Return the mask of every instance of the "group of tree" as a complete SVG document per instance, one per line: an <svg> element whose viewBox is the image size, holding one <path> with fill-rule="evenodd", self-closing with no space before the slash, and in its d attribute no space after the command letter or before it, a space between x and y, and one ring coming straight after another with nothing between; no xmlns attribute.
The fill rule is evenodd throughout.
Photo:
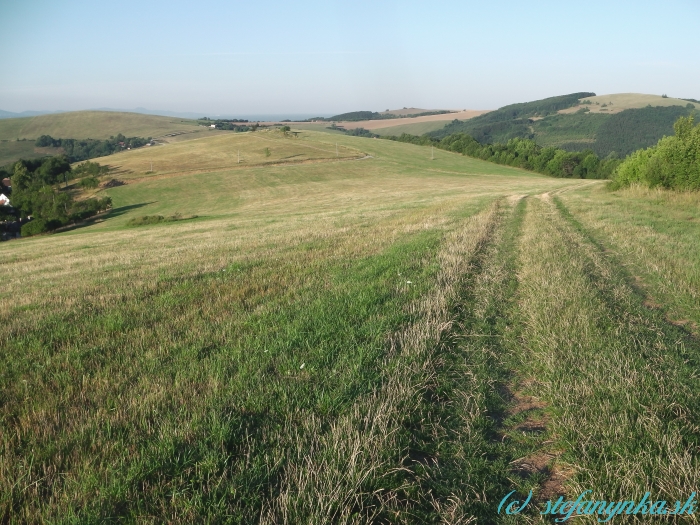
<svg viewBox="0 0 700 525"><path fill-rule="evenodd" d="M253 130L253 126L248 124L248 120L242 119L212 119L205 117L199 120L200 124L207 126L215 125L215 129L238 132L244 132Z"/></svg>
<svg viewBox="0 0 700 525"><path fill-rule="evenodd" d="M693 116L679 118L674 126L675 135L662 138L655 146L639 150L627 157L617 170L613 187L622 187L637 183L653 187L659 186L667 189L686 190L700 190L700 125L695 125Z"/></svg>
<svg viewBox="0 0 700 525"><path fill-rule="evenodd" d="M453 111L447 110L437 110L433 111L426 111L413 114L405 114L399 115L387 112L382 113L369 111L357 111L340 114L327 118L318 117L308 120L337 121L346 121L346 122L370 120L382 120L418 117L451 113Z"/></svg>
<svg viewBox="0 0 700 525"><path fill-rule="evenodd" d="M74 177L70 164L65 155L32 160L20 160L9 166L9 172L0 169L0 175L11 179L11 189L10 193L12 208L5 211L8 220L32 217L32 221L23 225L21 232L23 236L54 230L60 227L85 219L111 207L110 197L84 199L76 202L69 192L60 189L60 183L64 183ZM95 173L87 177L96 179L95 174L103 173L103 168L94 162L85 167L80 166L76 171L81 175Z"/></svg>
<svg viewBox="0 0 700 525"><path fill-rule="evenodd" d="M496 163L525 169L556 177L573 178L591 178L600 179L609 178L621 161L616 158L601 159L592 151L569 152L556 147L543 147L529 139L514 138L504 143L482 144L467 133L457 133L438 140L428 135L416 136L403 133L400 137L384 137L388 139L422 145L427 145Z"/></svg>
<svg viewBox="0 0 700 525"><path fill-rule="evenodd" d="M353 136L357 136L369 138L379 138L380 136L364 128L360 127L356 128L348 129L342 126L338 126L333 122L330 127L328 125L327 129L344 132L347 135Z"/></svg>
<svg viewBox="0 0 700 525"><path fill-rule="evenodd" d="M151 142L151 137L146 138L138 137L125 137L122 133L115 136L111 136L108 140L86 139L55 139L48 135L43 135L38 138L34 144L38 147L48 147L61 148L64 154L70 162L75 162L109 155L127 149L133 149L145 146Z"/></svg>

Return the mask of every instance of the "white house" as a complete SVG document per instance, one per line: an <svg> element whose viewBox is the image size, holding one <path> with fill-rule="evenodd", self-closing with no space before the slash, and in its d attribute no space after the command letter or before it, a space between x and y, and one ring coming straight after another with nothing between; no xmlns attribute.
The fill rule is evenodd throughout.
<svg viewBox="0 0 700 525"><path fill-rule="evenodd" d="M0 194L0 206L11 206L9 198L3 194Z"/></svg>
<svg viewBox="0 0 700 525"><path fill-rule="evenodd" d="M215 124L212 124L208 127L213 128L217 127L216 126Z"/></svg>

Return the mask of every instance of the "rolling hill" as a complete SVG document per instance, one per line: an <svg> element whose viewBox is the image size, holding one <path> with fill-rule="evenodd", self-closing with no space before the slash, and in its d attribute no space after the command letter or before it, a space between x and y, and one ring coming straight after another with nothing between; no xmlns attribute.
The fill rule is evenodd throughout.
<svg viewBox="0 0 700 525"><path fill-rule="evenodd" d="M120 133L126 136L149 137L158 138L162 143L209 136L219 132L199 126L196 121L178 118L141 114L104 111L79 111L18 118L0 119L0 167L22 158L29 159L60 153L60 150L36 148L33 142L42 135L49 135L55 138L89 139L105 139Z"/></svg>
<svg viewBox="0 0 700 525"><path fill-rule="evenodd" d="M700 480L697 430L700 419L700 385L697 380L698 340L697 276L700 257L698 196L633 190L607 192L601 182L548 177L439 150L404 143L307 131L296 138L271 131L232 134L119 153L104 160L119 165L127 184L98 190L112 198L115 208L90 224L69 231L3 243L0 260L6 278L0 291L0 521L10 523L332 523L499 523L498 504L510 492L573 500L586 489L617 502L648 491L669 499L691 495ZM136 220L159 215L192 219L153 224ZM147 156L159 156L155 174L142 173ZM541 520L540 507L525 510L527 522ZM301 154L318 156L318 162L295 162ZM238 149L250 163L238 165Z"/></svg>
<svg viewBox="0 0 700 525"><path fill-rule="evenodd" d="M452 122L441 129L428 134L436 139L455 133L467 133L482 143L506 142L512 138L529 138L544 146L554 146L572 151L590 149L603 158L611 154L623 157L638 149L651 146L663 137L673 133L673 123L681 116L697 113L700 105L684 100L651 95L629 94L618 94L597 96L591 93L574 93L574 94L507 106L464 122Z"/></svg>
<svg viewBox="0 0 700 525"><path fill-rule="evenodd" d="M22 118L0 119L0 140L35 139L42 135L50 135L56 138L97 139L105 139L117 134L121 133L127 136L156 137L179 131L195 131L198 125L196 121L191 120L133 113L125 113L102 111L79 111Z"/></svg>

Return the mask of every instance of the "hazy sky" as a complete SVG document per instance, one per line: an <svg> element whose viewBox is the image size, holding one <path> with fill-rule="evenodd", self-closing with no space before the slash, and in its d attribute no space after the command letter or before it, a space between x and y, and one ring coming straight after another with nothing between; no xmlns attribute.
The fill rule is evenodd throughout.
<svg viewBox="0 0 700 525"><path fill-rule="evenodd" d="M0 0L0 109L9 111L86 109L99 107L163 109L217 114L327 114L355 110L380 110L403 107L484 109L578 91L592 91L598 93L639 92L700 99L700 0L632 1L458 1L450 2L376 1L162 1Z"/></svg>

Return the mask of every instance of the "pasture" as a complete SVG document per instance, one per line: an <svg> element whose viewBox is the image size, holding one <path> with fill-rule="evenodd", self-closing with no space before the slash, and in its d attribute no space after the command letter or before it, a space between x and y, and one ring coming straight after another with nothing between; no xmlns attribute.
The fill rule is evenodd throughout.
<svg viewBox="0 0 700 525"><path fill-rule="evenodd" d="M0 119L0 140L10 140L25 139L33 141L42 135L49 135L54 138L95 139L107 139L120 133L128 137L134 136L143 137L158 137L168 134L183 131L198 131L202 130L194 120L134 113L103 111L76 111L71 112L43 115L32 117Z"/></svg>
<svg viewBox="0 0 700 525"><path fill-rule="evenodd" d="M68 232L3 243L0 258L5 278L0 295L0 512L2 522L265 523L516 523L495 509L509 491L534 492L537 503L591 489L599 500L638 498L650 490L656 499L685 500L698 487L700 406L698 322L700 198L639 190L609 193L601 181L555 179L454 154L408 144L307 131L294 138L270 131L224 135L122 153L104 159L127 185L101 191L113 197L114 209L100 222ZM198 219L131 228L126 223L137 216L179 213ZM516 522L539 522L534 506Z"/></svg>
<svg viewBox="0 0 700 525"><path fill-rule="evenodd" d="M626 109L642 108L649 105L665 107L672 106L681 106L685 107L689 102L685 100L669 97L664 97L660 95L629 93L616 93L618 94L601 95L580 99L584 103L558 112L562 114L574 113L582 107L588 108L590 113L605 113L609 114L618 113Z"/></svg>

